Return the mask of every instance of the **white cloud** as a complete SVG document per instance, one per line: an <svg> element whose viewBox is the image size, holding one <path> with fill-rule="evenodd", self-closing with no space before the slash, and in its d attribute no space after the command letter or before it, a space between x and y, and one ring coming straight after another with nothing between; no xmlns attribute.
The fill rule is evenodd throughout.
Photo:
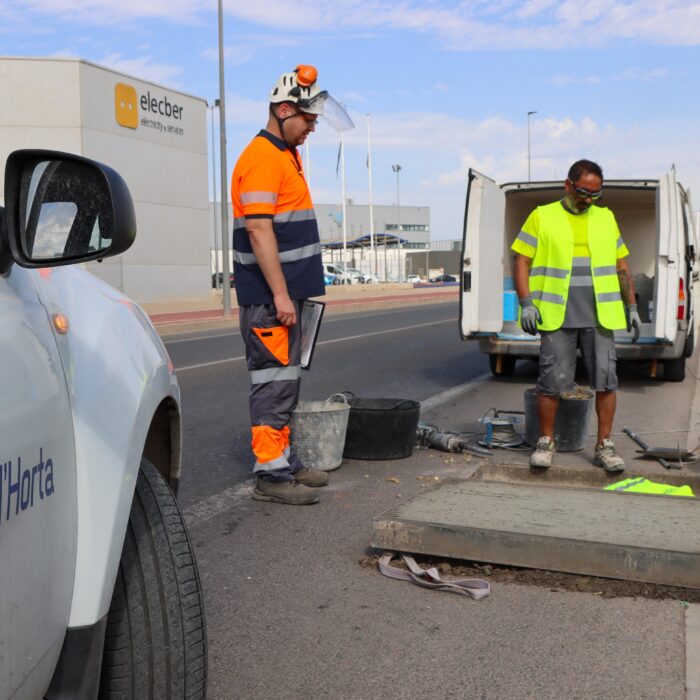
<svg viewBox="0 0 700 700"><path fill-rule="evenodd" d="M5 0L7 6L21 9L25 13L39 14L50 17L60 17L61 20L90 25L107 25L136 20L161 19L177 23L185 23L199 22L206 12L211 10L211 4L205 0L170 0L166 3L159 0Z"/></svg>
<svg viewBox="0 0 700 700"><path fill-rule="evenodd" d="M583 8L580 0L565 0L555 5L549 0L531 0L525 4L507 1L499 3L459 2L426 3L415 0L367 0L298 0L294 3L280 0L261 0L256 3L245 4L228 2L227 11L242 20L279 29L303 30L311 26L328 30L362 28L373 30L389 29L412 30L435 35L451 50L538 48L569 48L576 45L595 46L618 44L621 40L634 44L694 45L700 43L700 4L695 0L591 0Z"/></svg>
<svg viewBox="0 0 700 700"><path fill-rule="evenodd" d="M174 88L181 87L172 79L184 72L181 66L154 63L149 57L125 58L119 53L110 53L95 62L119 72L136 76L140 79L167 85Z"/></svg>
<svg viewBox="0 0 700 700"><path fill-rule="evenodd" d="M395 200L395 177L390 168L391 163L401 162L401 202L430 206L432 231L435 238L453 238L460 235L464 208L468 169L473 168L499 182L526 180L528 171L527 126L523 121L513 122L497 113L479 121L439 113L407 112L372 115L373 199L376 204L389 204ZM596 121L593 117L543 114L531 121L531 170L533 179L563 181L570 164L583 156L601 162L607 178L657 178L677 162L680 182L700 193L700 154L700 139L692 133L680 133L667 124L648 124L644 121L616 124ZM340 202L340 181L335 172L338 144L338 135L322 122L310 142L312 166L311 178L314 201L327 203ZM367 201L366 128L363 117L353 114L358 128L346 134L347 196L361 203ZM245 121L245 128L238 127L242 148L263 124L268 105L232 95L227 103L239 124Z"/></svg>
<svg viewBox="0 0 700 700"><path fill-rule="evenodd" d="M595 75L585 76L558 75L548 81L551 85L562 86L581 84L591 85L601 83L601 78Z"/></svg>
<svg viewBox="0 0 700 700"><path fill-rule="evenodd" d="M440 2L421 0L260 0L250 3L225 0L225 13L239 20L280 31L286 40L299 42L298 32L323 31L328 37L340 32L344 36L375 36L387 30L409 30L435 36L445 48L455 50L590 47L627 44L697 45L700 41L700 2L696 0L589 0L583 6L581 0L570 0L482 1L444 0ZM116 0L5 0L0 10L0 15L15 24L37 15L88 25L107 25L154 19L180 24L211 23L216 19L216 5L209 0ZM255 46L252 42L244 45L249 52Z"/></svg>

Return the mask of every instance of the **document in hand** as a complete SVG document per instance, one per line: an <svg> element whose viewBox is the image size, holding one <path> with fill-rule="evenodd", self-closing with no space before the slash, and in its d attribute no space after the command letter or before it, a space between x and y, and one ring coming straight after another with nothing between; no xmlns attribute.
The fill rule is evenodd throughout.
<svg viewBox="0 0 700 700"><path fill-rule="evenodd" d="M301 310L301 368L309 370L313 353L320 328L321 322L325 308L325 303L311 300L306 300L302 303Z"/></svg>

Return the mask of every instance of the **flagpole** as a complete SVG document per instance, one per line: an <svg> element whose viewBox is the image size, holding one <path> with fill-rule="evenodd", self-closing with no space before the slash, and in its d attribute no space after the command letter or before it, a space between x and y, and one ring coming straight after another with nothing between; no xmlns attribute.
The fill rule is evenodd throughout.
<svg viewBox="0 0 700 700"><path fill-rule="evenodd" d="M367 113L367 127L368 149L367 165L368 171L369 206L370 237L371 253L370 260L374 259L374 270L373 274L378 275L377 252L375 242L372 196L372 171L371 148L370 115Z"/></svg>
<svg viewBox="0 0 700 700"><path fill-rule="evenodd" d="M344 272L349 280L349 275L347 275L347 238L346 205L346 193L345 170L345 164L344 141L343 133L341 130L340 135L341 167L342 197L342 212L343 250L343 264Z"/></svg>

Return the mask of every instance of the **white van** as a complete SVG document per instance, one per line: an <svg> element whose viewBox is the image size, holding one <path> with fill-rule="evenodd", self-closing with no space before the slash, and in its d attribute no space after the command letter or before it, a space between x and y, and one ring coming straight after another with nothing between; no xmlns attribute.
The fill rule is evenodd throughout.
<svg viewBox="0 0 700 700"><path fill-rule="evenodd" d="M642 327L637 344L631 344L631 334L625 331L615 332L618 359L651 360L651 375L656 376L657 360L661 360L665 381L682 381L685 376L685 359L693 353L695 333L693 286L698 276L697 230L689 194L676 179L674 170L657 180L605 180L603 203L613 211L630 254L628 262L633 277ZM512 375L517 358L533 358L539 356L539 338L524 334L518 323L518 301L513 282L513 253L510 248L527 216L535 207L563 198L563 182L521 182L500 184L473 170L469 170L463 243L459 324L462 339L477 340L481 350L489 355L491 370L496 375Z"/></svg>

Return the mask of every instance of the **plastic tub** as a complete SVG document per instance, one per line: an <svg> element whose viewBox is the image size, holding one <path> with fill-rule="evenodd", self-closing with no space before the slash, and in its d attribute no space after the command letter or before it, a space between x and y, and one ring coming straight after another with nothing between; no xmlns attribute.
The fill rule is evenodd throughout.
<svg viewBox="0 0 700 700"><path fill-rule="evenodd" d="M349 398L350 408L343 456L347 458L369 460L388 460L404 458L411 455L415 444L420 412L420 403L414 400L394 398L357 398L350 392L344 392Z"/></svg>

